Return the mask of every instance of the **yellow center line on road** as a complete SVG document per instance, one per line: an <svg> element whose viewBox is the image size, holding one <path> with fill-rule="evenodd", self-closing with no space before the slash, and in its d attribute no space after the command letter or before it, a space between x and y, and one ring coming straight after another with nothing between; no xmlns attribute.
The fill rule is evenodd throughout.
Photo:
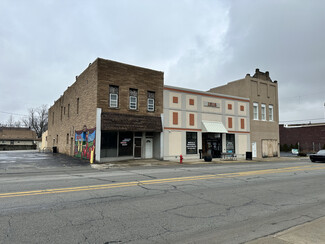
<svg viewBox="0 0 325 244"><path fill-rule="evenodd" d="M283 168L248 171L232 173L215 174L207 175L193 176L172 178L160 179L139 181L127 182L106 184L100 185L95 185L63 188L49 189L29 191L18 192L0 193L0 198L6 198L24 196L40 195L60 193L76 192L93 190L110 189L115 188L130 187L139 185L143 185L160 184L178 182L193 181L210 179L231 178L235 177L248 176L280 173L291 172L309 170L314 170L325 169L325 166L313 165L308 165L304 166L299 166Z"/></svg>

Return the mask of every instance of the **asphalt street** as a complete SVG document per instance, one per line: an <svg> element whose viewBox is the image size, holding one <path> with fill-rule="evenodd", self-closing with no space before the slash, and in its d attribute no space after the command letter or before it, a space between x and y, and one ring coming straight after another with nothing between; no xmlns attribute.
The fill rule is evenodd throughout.
<svg viewBox="0 0 325 244"><path fill-rule="evenodd" d="M306 159L286 160L275 162L254 162L246 163L181 165L146 167L125 167L110 169L91 167L87 162L61 155L32 152L0 152L0 243L243 243L287 229L325 216L325 194L324 185L325 163L311 163Z"/></svg>

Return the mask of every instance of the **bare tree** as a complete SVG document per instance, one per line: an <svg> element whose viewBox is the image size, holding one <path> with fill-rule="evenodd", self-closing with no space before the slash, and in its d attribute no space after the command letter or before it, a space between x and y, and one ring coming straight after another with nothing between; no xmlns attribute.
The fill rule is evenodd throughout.
<svg viewBox="0 0 325 244"><path fill-rule="evenodd" d="M48 110L47 105L43 105L37 108L30 108L28 112L28 117L27 119L23 119L23 122L25 126L29 127L34 130L39 138L43 135L41 134L46 131L48 126Z"/></svg>
<svg viewBox="0 0 325 244"><path fill-rule="evenodd" d="M22 123L20 120L14 122L14 127L21 127Z"/></svg>
<svg viewBox="0 0 325 244"><path fill-rule="evenodd" d="M7 125L5 126L9 127L13 127L14 125L14 120L12 115L10 115L9 119L7 121Z"/></svg>

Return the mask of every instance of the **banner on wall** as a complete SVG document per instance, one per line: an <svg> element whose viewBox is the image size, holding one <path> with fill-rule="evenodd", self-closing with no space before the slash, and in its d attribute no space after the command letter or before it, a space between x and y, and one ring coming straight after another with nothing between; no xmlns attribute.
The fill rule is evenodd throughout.
<svg viewBox="0 0 325 244"><path fill-rule="evenodd" d="M90 161L90 163L93 163L95 156L95 144L96 132L96 128L88 129L85 125L83 129L79 131L75 131L75 147L74 156L79 158L86 159Z"/></svg>

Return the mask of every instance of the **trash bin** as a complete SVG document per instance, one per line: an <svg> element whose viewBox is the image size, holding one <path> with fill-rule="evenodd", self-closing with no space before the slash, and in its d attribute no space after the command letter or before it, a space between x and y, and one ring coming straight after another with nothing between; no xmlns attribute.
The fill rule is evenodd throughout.
<svg viewBox="0 0 325 244"><path fill-rule="evenodd" d="M252 152L246 152L246 160L252 160Z"/></svg>
<svg viewBox="0 0 325 244"><path fill-rule="evenodd" d="M57 153L57 147L53 147L53 153Z"/></svg>
<svg viewBox="0 0 325 244"><path fill-rule="evenodd" d="M204 161L209 162L211 162L212 161L212 157L210 156L204 156Z"/></svg>

